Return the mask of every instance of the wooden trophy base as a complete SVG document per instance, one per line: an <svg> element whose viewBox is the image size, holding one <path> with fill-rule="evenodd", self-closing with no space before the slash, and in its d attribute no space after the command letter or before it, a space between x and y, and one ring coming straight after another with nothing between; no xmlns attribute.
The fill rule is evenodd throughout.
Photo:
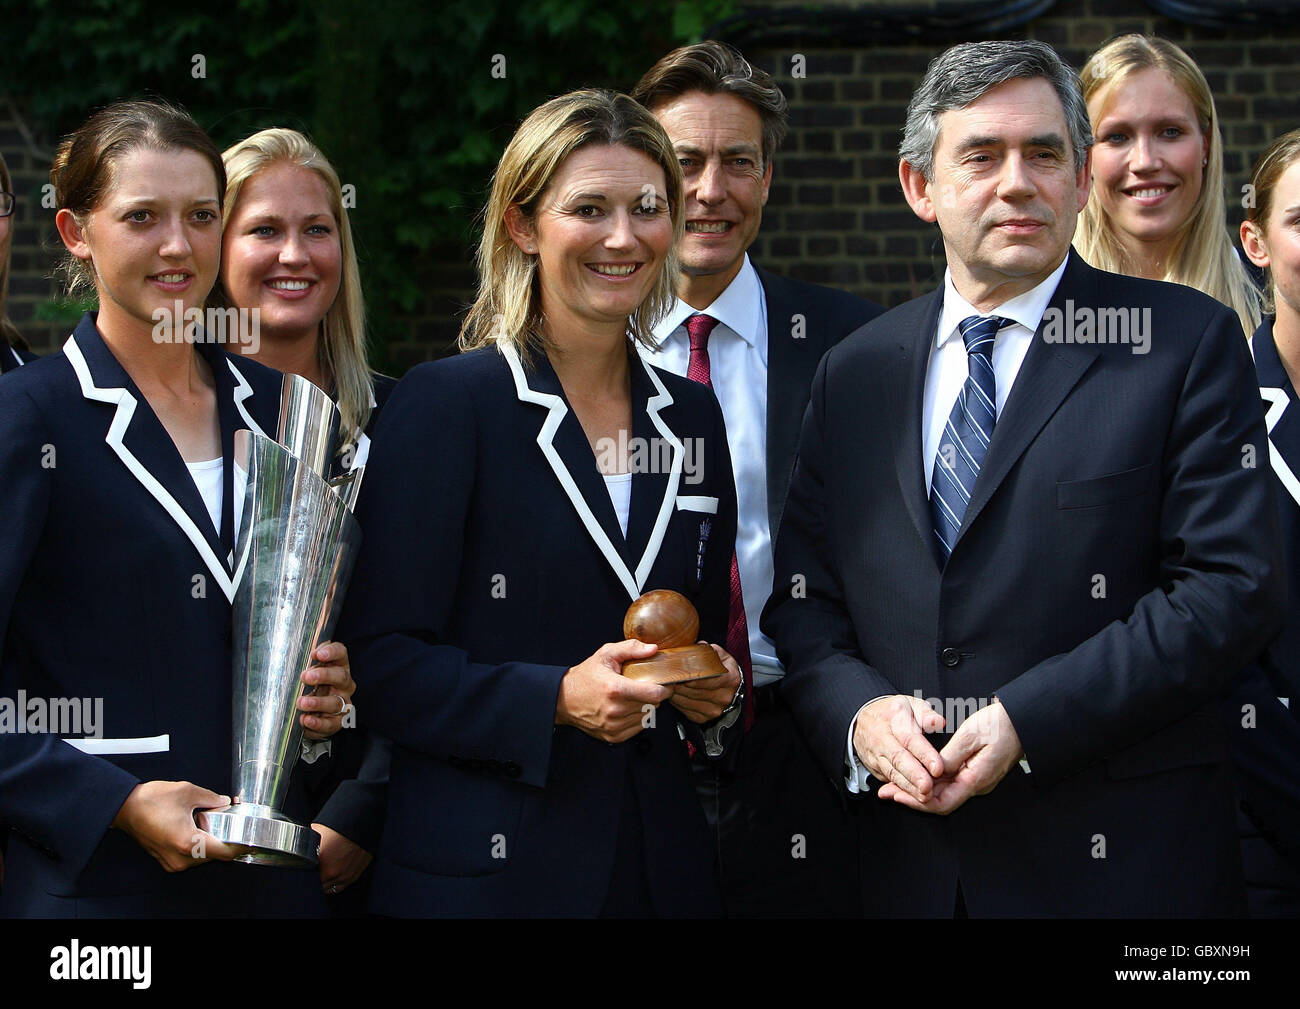
<svg viewBox="0 0 1300 1009"><path fill-rule="evenodd" d="M694 644L661 649L648 659L629 661L623 665L623 675L634 680L654 682L663 685L706 679L725 674L726 670L714 651L708 644Z"/></svg>

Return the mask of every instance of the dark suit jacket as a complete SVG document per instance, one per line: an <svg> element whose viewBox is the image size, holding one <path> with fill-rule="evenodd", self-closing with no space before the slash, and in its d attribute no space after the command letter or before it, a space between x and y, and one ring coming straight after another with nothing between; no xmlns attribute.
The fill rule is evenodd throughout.
<svg viewBox="0 0 1300 1009"><path fill-rule="evenodd" d="M9 346L0 336L0 374L6 373L17 370L21 365L29 363L37 359L35 355L29 351Z"/></svg>
<svg viewBox="0 0 1300 1009"><path fill-rule="evenodd" d="M884 311L884 307L846 292L776 275L754 266L765 294L768 328L767 491L770 528L773 539L779 527L798 446L798 436L816 368L824 354L840 340Z"/></svg>
<svg viewBox="0 0 1300 1009"><path fill-rule="evenodd" d="M144 780L185 780L228 793L231 773L231 573L227 559L233 545L232 460L234 431L243 427L275 432L281 374L207 344L198 344L215 377L225 468L225 501L219 533L172 439L97 332L92 312L86 315L59 354L29 364L0 380L0 487L4 488L5 514L0 526L0 698L102 698L102 739L81 743L96 752L81 752L55 734L0 732L0 819L12 826L2 913L21 916L288 915L321 908L319 879L311 871L265 870L226 862L168 875L128 834L108 827L132 788Z"/></svg>
<svg viewBox="0 0 1300 1009"><path fill-rule="evenodd" d="M1058 309L1151 308L1149 354L1123 344L1047 343L1039 329L997 425L950 561L939 567L923 474L921 418L925 377L943 291L900 305L830 351L817 374L777 553L774 594L763 620L788 668L785 692L829 775L842 784L848 728L863 703L896 692L940 699L954 729L965 705L1000 698L1022 742L1032 773L1014 767L996 788L943 818L880 803L864 836L864 894L869 911L894 915L951 915L958 879L972 915L1215 915L1241 909L1240 869L1217 696L1233 673L1279 629L1283 591L1276 511L1262 462L1267 442L1247 349L1231 311L1187 288L1102 273L1072 255L1050 305Z"/></svg>
<svg viewBox="0 0 1300 1009"><path fill-rule="evenodd" d="M657 711L654 725L627 742L613 747L554 720L559 683L567 670L622 634L624 611L635 597L653 588L674 588L696 603L704 640L724 640L736 499L720 409L706 389L632 360L633 436L663 448L688 437L704 448L701 482L687 483L679 450L655 458L676 460L672 471L634 473L628 538L625 542L590 446L544 354L527 371L513 352L488 349L417 367L399 383L379 424L357 513L366 537L338 633L350 647L360 716L394 742L388 811L372 892L375 910L394 915L596 915L602 908L616 853L621 806L635 802L643 827L644 869L657 914L699 915L719 913L708 842L679 728L694 732L667 703Z"/></svg>
<svg viewBox="0 0 1300 1009"><path fill-rule="evenodd" d="M1300 611L1300 452L1300 408L1296 407L1297 396L1273 341L1273 319L1266 318L1252 339L1259 389L1266 413L1270 470L1281 524L1287 571L1287 625L1255 662L1249 664L1237 679L1227 704L1227 719L1233 755L1239 771L1237 781L1243 809L1266 840L1295 867L1300 868Z"/></svg>

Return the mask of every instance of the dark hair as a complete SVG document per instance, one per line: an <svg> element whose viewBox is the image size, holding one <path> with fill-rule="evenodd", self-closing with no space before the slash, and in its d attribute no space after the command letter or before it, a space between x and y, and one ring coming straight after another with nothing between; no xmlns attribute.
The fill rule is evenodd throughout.
<svg viewBox="0 0 1300 1009"><path fill-rule="evenodd" d="M644 74L629 94L649 110L691 91L700 91L709 95L723 93L734 95L753 106L762 122L762 154L765 168L770 163L788 129L788 106L785 96L765 71L754 67L734 48L725 43L711 40L678 48L662 58Z"/></svg>
<svg viewBox="0 0 1300 1009"><path fill-rule="evenodd" d="M162 151L192 150L206 159L214 172L218 202L223 201L226 182L221 153L214 143L185 110L162 99L119 101L98 111L60 143L50 173L57 208L69 210L80 222L98 205L115 181L115 166L123 155L141 148ZM69 293L93 282L91 267L68 253L60 266L67 277Z"/></svg>

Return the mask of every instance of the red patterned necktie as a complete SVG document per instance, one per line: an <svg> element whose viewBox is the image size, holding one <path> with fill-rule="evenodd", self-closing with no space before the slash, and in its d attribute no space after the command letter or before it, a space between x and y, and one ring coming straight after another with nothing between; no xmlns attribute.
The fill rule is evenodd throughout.
<svg viewBox="0 0 1300 1009"><path fill-rule="evenodd" d="M742 671L745 691L744 712L744 727L747 732L753 724L755 708L754 699L752 665L749 647L749 636L736 555L733 550L730 572L730 599L727 637L725 647L736 660ZM686 325L690 343L690 352L686 377L712 389L710 362L707 347L709 336L719 321L705 314L694 314L687 319Z"/></svg>

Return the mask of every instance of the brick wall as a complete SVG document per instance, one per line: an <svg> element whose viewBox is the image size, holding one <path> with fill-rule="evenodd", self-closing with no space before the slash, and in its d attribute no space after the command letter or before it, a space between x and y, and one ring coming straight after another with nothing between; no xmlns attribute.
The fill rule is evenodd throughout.
<svg viewBox="0 0 1300 1009"><path fill-rule="evenodd" d="M1140 31L1162 35L1182 45L1198 60L1214 90L1225 134L1227 203L1233 217L1254 157L1272 137L1300 125L1300 18L1218 29L1185 24L1160 15L1137 0L1063 0L1021 26L984 33L946 30L933 24L872 34L864 41L841 41L820 30L777 37L733 21L721 34L737 38L750 60L773 73L791 100L792 130L776 162L773 188L753 255L770 270L850 290L892 307L932 287L942 272L942 250L933 227L918 221L906 206L897 183L896 149L907 101L930 59L956 40L985 37L1031 37L1053 44L1075 67L1113 33ZM52 143L31 140L16 124L10 105L0 99L0 143L24 201L18 213L10 314L35 347L48 349L63 341L68 324L38 320L57 292L49 279L55 240L50 213L38 204ZM389 370L399 373L418 361L449 351L473 287L472 250L448 245L419 263L429 295L419 310L401 318L392 332L381 334ZM792 78L792 55L802 53L806 77ZM879 2L871 7L887 11L892 5ZM768 14L784 5L766 4ZM955 6L936 1L936 10Z"/></svg>

